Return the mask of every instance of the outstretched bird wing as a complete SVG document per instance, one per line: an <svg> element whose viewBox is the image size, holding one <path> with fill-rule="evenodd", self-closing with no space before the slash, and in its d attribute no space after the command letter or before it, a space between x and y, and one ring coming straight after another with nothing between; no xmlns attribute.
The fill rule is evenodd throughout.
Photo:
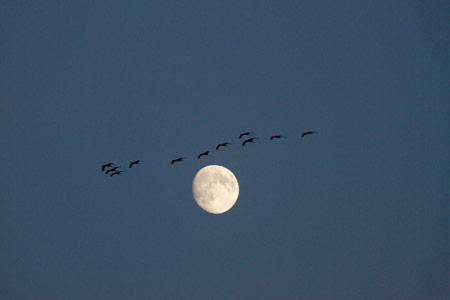
<svg viewBox="0 0 450 300"><path fill-rule="evenodd" d="M252 132L243 132L245 133L241 133L239 136L239 140L240 139L244 136L252 134L255 134Z"/></svg>
<svg viewBox="0 0 450 300"><path fill-rule="evenodd" d="M272 140L276 138L277 139L283 138L287 138L284 136L280 135L276 135L274 136L273 136L269 139Z"/></svg>
<svg viewBox="0 0 450 300"><path fill-rule="evenodd" d="M244 132L239 135L239 138L241 138L245 135L256 134L250 131L246 131L248 132Z"/></svg>
<svg viewBox="0 0 450 300"><path fill-rule="evenodd" d="M258 138L251 138L246 140L242 143L242 145L243 147L246 143L251 142L252 142L256 139Z"/></svg>
<svg viewBox="0 0 450 300"><path fill-rule="evenodd" d="M182 160L186 158L183 157L180 157L180 158L175 159L171 161L171 164L174 164L176 162L180 162L184 161Z"/></svg>
<svg viewBox="0 0 450 300"><path fill-rule="evenodd" d="M226 142L224 143L219 144L216 146L216 150L217 150L221 147L227 147L227 146L232 144L230 142Z"/></svg>
<svg viewBox="0 0 450 300"><path fill-rule="evenodd" d="M137 161L134 161L129 164L129 168L131 168L133 165L138 164L139 164L143 161L139 160L135 160Z"/></svg>
<svg viewBox="0 0 450 300"><path fill-rule="evenodd" d="M204 152L198 155L198 159L199 158L202 156L208 156L211 151L208 151Z"/></svg>
<svg viewBox="0 0 450 300"><path fill-rule="evenodd" d="M319 133L314 131L313 131L310 131L302 133L302 136L300 137L304 137L305 135L309 135L315 133Z"/></svg>

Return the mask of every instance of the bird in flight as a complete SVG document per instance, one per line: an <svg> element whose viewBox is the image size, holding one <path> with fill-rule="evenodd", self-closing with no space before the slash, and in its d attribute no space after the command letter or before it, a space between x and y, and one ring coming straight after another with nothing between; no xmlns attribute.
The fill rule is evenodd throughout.
<svg viewBox="0 0 450 300"><path fill-rule="evenodd" d="M303 132L301 136L301 137L305 137L303 136L313 134L315 133L319 133L318 132L312 131L306 131L308 132Z"/></svg>
<svg viewBox="0 0 450 300"><path fill-rule="evenodd" d="M107 174L111 172L117 171L116 170L120 167L118 166L115 167L110 169L105 172Z"/></svg>
<svg viewBox="0 0 450 300"><path fill-rule="evenodd" d="M114 164L112 163L106 163L108 164L103 164L101 168L102 172L103 170L104 172L105 168L114 166Z"/></svg>
<svg viewBox="0 0 450 300"><path fill-rule="evenodd" d="M130 168L132 168L132 166L137 164L141 164L142 161L141 160L138 160L130 162L129 167Z"/></svg>
<svg viewBox="0 0 450 300"><path fill-rule="evenodd" d="M204 152L198 155L198 159L202 157L203 156L208 156L209 154L210 152L211 154L211 151L207 151L205 152Z"/></svg>
<svg viewBox="0 0 450 300"><path fill-rule="evenodd" d="M174 164L176 162L182 162L185 158L186 157L181 157L176 159L175 159L171 161L171 164Z"/></svg>
<svg viewBox="0 0 450 300"><path fill-rule="evenodd" d="M285 136L279 135L274 135L276 136L271 136L270 139L271 140L275 139L286 138Z"/></svg>
<svg viewBox="0 0 450 300"><path fill-rule="evenodd" d="M123 173L124 172L126 172L121 170L119 171L118 171L111 173L110 177L112 177L114 175L119 175Z"/></svg>
<svg viewBox="0 0 450 300"><path fill-rule="evenodd" d="M226 143L219 144L216 146L216 150L217 150L221 147L227 147L227 146L232 144L228 142L224 142Z"/></svg>
<svg viewBox="0 0 450 300"><path fill-rule="evenodd" d="M256 138L249 138L251 139L244 140L242 144L242 146L245 146L245 144L251 142L249 143L254 142L255 139L258 139Z"/></svg>
<svg viewBox="0 0 450 300"><path fill-rule="evenodd" d="M243 132L245 133L241 133L239 136L239 140L240 139L244 136L251 135L255 134L252 132Z"/></svg>

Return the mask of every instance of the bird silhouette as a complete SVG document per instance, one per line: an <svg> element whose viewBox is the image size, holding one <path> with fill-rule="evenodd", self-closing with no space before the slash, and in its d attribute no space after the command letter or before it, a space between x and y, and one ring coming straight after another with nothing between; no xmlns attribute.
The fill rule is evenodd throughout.
<svg viewBox="0 0 450 300"><path fill-rule="evenodd" d="M115 175L119 175L123 173L124 172L126 171L121 170L119 171L117 171L110 174L110 178L111 177Z"/></svg>
<svg viewBox="0 0 450 300"><path fill-rule="evenodd" d="M204 152L198 155L198 159L199 159L203 156L208 156L209 154L210 152L211 154L211 151L207 151L205 152Z"/></svg>
<svg viewBox="0 0 450 300"><path fill-rule="evenodd" d="M276 136L271 136L270 139L271 140L275 139L286 138L285 136L279 135L274 135Z"/></svg>
<svg viewBox="0 0 450 300"><path fill-rule="evenodd" d="M101 168L102 172L103 170L104 172L105 168L114 166L114 163L106 163L108 164L103 164Z"/></svg>
<svg viewBox="0 0 450 300"><path fill-rule="evenodd" d="M308 132L303 132L301 136L301 137L305 137L303 136L313 134L315 133L319 133L318 132L312 131L306 131Z"/></svg>
<svg viewBox="0 0 450 300"><path fill-rule="evenodd" d="M216 146L216 150L217 150L221 147L227 147L227 146L232 144L228 142L224 142L226 143L219 144Z"/></svg>
<svg viewBox="0 0 450 300"><path fill-rule="evenodd" d="M255 139L259 139L257 138L249 138L251 139L244 140L242 144L242 146L245 146L246 143L250 143L254 142Z"/></svg>
<svg viewBox="0 0 450 300"><path fill-rule="evenodd" d="M176 159L175 159L171 161L171 164L174 164L176 162L182 162L185 158L186 157L181 157Z"/></svg>
<svg viewBox="0 0 450 300"><path fill-rule="evenodd" d="M132 166L137 164L141 164L142 161L141 160L138 160L130 162L129 167L130 168L132 168Z"/></svg>
<svg viewBox="0 0 450 300"><path fill-rule="evenodd" d="M105 172L107 174L111 172L117 171L116 170L120 167L118 166L115 167L110 169Z"/></svg>
<svg viewBox="0 0 450 300"><path fill-rule="evenodd" d="M240 139L244 136L251 135L255 134L252 132L243 132L245 133L241 133L239 136L239 140Z"/></svg>

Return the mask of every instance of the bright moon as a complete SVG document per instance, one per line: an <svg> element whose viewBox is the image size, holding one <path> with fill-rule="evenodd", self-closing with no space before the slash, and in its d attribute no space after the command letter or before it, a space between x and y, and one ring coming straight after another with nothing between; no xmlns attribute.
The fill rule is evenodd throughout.
<svg viewBox="0 0 450 300"><path fill-rule="evenodd" d="M199 206L204 210L210 213L219 214L226 212L234 205L237 200L239 193L239 187L237 179L231 171L224 167L216 165L211 165L203 168L198 171L194 178L192 187L194 198Z"/></svg>

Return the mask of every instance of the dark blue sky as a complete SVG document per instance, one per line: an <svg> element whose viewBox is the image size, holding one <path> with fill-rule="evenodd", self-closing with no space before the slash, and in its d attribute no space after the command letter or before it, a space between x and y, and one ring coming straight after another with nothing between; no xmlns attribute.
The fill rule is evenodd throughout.
<svg viewBox="0 0 450 300"><path fill-rule="evenodd" d="M1 218L0 295L2 299L448 299L450 295L450 190L449 11L449 1L388 1L190 1L71 1L3 1L0 8L1 190ZM224 215L212 215L201 210L192 198L191 184L196 171L209 164L220 164L235 173L241 187L237 204ZM111 161L124 166L137 158L145 161L121 176L109 177L101 173L100 164ZM237 137L242 131L254 131L260 139L255 143L241 148ZM196 155L228 140L234 145L199 160ZM170 166L170 160L179 156L189 157L184 163ZM317 130L320 134L300 139L301 131ZM289 139L271 142L267 139L274 134L286 135Z"/></svg>

